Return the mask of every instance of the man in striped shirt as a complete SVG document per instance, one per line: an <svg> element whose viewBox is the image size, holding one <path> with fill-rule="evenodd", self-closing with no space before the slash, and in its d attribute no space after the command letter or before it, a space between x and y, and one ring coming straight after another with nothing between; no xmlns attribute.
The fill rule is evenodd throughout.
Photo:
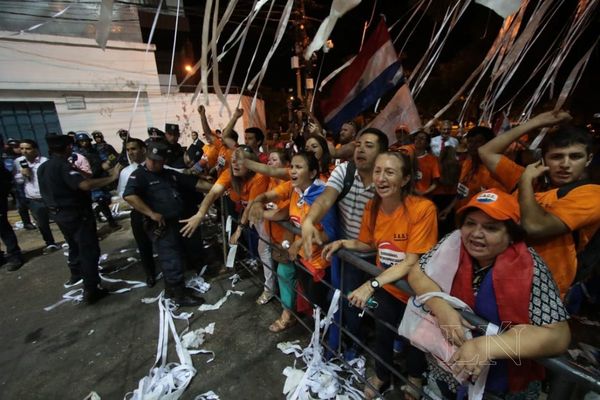
<svg viewBox="0 0 600 400"><path fill-rule="evenodd" d="M336 167L331 174L324 191L316 200L311 207L309 212L302 224L302 236L305 253L310 255L313 241L322 244L317 230L315 226L332 206L337 206L339 213L342 231L342 239L358 239L363 213L367 203L375 194L372 176L376 157L388 149L388 139L386 134L376 128L365 128L356 139L353 160L355 167L354 177L351 187L343 198L337 199L344 192L344 183L348 169L349 163L345 162ZM342 278L344 291L349 292L355 289L365 281L366 278L363 271L346 264ZM357 312L347 312L347 306L345 302L344 313L344 321L348 330L356 335L359 330L360 320ZM339 284L339 277L337 283L332 269L332 284Z"/></svg>

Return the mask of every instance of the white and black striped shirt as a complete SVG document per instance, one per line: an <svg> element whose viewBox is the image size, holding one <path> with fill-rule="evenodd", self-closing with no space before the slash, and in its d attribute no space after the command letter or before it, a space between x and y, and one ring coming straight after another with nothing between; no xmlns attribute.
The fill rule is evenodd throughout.
<svg viewBox="0 0 600 400"><path fill-rule="evenodd" d="M374 192L374 184L365 187L358 172L356 170L353 184L346 196L341 201L337 203L342 230L342 239L358 239L362 218L367 202L373 198ZM332 172L326 185L341 193L343 189L344 180L347 170L348 162L344 162L336 167Z"/></svg>

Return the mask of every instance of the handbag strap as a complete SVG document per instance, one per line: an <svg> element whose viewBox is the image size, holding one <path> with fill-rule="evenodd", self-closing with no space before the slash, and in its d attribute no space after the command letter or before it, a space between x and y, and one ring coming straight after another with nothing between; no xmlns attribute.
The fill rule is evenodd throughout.
<svg viewBox="0 0 600 400"><path fill-rule="evenodd" d="M450 294L443 292L438 291L436 292L431 292L425 293L414 298L416 302L423 304L434 297L440 298L448 302L452 307L456 309L472 311L470 307L464 302L458 298L450 295Z"/></svg>

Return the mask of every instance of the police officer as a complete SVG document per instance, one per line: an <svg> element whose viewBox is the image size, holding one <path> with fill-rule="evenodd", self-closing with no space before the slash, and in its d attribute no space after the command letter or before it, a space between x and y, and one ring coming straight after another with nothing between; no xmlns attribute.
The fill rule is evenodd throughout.
<svg viewBox="0 0 600 400"><path fill-rule="evenodd" d="M147 146L152 142L163 141L165 140L165 132L162 131L157 128L153 127L149 127L147 131L148 133L148 137L145 142Z"/></svg>
<svg viewBox="0 0 600 400"><path fill-rule="evenodd" d="M129 162L128 160L126 148L127 141L129 137L129 132L125 129L120 129L116 132L122 142L122 146L120 154L118 155L117 162L125 166L127 166Z"/></svg>
<svg viewBox="0 0 600 400"><path fill-rule="evenodd" d="M108 161L111 163L115 163L118 156L118 154L113 146L108 143L104 140L103 133L100 131L93 131L92 134L95 143L93 145L94 149L98 152L102 161L104 162Z"/></svg>
<svg viewBox="0 0 600 400"><path fill-rule="evenodd" d="M73 286L83 280L84 289L83 298L86 303L93 304L108 294L107 290L100 285L100 279L98 271L98 264L100 252L96 230L96 222L92 206L90 191L107 185L117 180L122 166L118 165L111 171L109 176L96 179L86 179L68 163L73 144L72 139L66 135L53 135L45 137L51 154L50 159L39 167L38 172L40 191L41 195L53 218L59 227L69 246L68 264L71 271L71 278L65 283L66 287Z"/></svg>
<svg viewBox="0 0 600 400"><path fill-rule="evenodd" d="M91 140L86 132L78 132L75 138L77 147L75 152L86 157L90 165L92 173L92 178L99 178L107 176L106 170L111 166L108 158L103 161L101 154L97 151L96 147L92 146ZM110 227L114 229L120 228L120 225L115 221L110 209L111 199L110 191L106 188L98 188L92 191L92 200L96 203L95 212L98 219L100 221L100 214L104 215Z"/></svg>
<svg viewBox="0 0 600 400"><path fill-rule="evenodd" d="M165 139L167 143L167 154L166 165L170 167L181 171L186 168L186 165L184 159L185 150L178 142L180 135L179 127L177 124L173 124L167 123L165 126Z"/></svg>
<svg viewBox="0 0 600 400"><path fill-rule="evenodd" d="M147 229L150 234L161 265L164 277L166 296L181 306L195 306L203 303L204 299L197 295L195 291L185 287L183 259L184 254L179 221L182 215L184 204L182 197L182 191L205 191L210 189L210 184L193 176L181 174L173 170L164 168L167 157L167 144L161 141L149 143L147 151L146 162L131 174L122 197L139 212L147 217Z"/></svg>
<svg viewBox="0 0 600 400"><path fill-rule="evenodd" d="M0 266L6 264L7 270L12 272L18 270L23 264L23 259L20 248L18 244L17 238L7 217L8 211L8 196L12 188L13 176L5 166L5 164L0 162L0 237L6 248L6 258L3 251L0 249ZM0 153L2 152L4 145L2 136L0 134Z"/></svg>

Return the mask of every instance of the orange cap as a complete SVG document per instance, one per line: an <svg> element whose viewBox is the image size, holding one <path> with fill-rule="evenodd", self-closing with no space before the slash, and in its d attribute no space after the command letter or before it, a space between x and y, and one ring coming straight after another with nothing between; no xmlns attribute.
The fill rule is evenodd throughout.
<svg viewBox="0 0 600 400"><path fill-rule="evenodd" d="M497 189L491 189L479 193L472 197L466 205L460 208L457 212L457 214L461 214L466 210L470 208L476 208L482 211L492 218L500 221L511 220L518 224L520 220L520 214L519 205L516 198L507 193Z"/></svg>

